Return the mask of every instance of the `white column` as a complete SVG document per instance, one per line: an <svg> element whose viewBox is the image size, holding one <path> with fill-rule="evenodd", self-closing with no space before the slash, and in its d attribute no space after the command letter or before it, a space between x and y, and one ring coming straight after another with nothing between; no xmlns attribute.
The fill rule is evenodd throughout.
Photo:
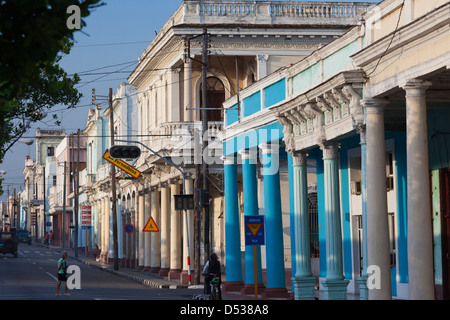
<svg viewBox="0 0 450 320"><path fill-rule="evenodd" d="M168 117L167 121L172 122L177 122L181 120L180 109L180 102L179 91L180 85L179 81L180 79L179 72L179 68L174 68L170 70L170 79L168 84L169 88L169 94L170 96L168 106Z"/></svg>
<svg viewBox="0 0 450 320"><path fill-rule="evenodd" d="M179 189L180 185L176 183L170 185L170 211L171 209L170 216L170 270L168 276L169 280L172 279L179 279L180 277L182 263L181 260L181 221L181 217L182 213L176 210L175 211L175 206L174 195L179 194Z"/></svg>
<svg viewBox="0 0 450 320"><path fill-rule="evenodd" d="M426 106L425 90L432 84L418 79L411 79L402 87L406 92L406 117L407 139L407 204L408 210L407 233L409 288L409 295L411 300L434 299L433 239L431 220L429 177L428 146Z"/></svg>
<svg viewBox="0 0 450 320"><path fill-rule="evenodd" d="M100 246L102 257L105 255L106 246L105 245L105 205L106 199L104 198L99 201L100 207L99 205L100 210L99 214L100 218Z"/></svg>
<svg viewBox="0 0 450 320"><path fill-rule="evenodd" d="M364 99L361 104L366 108L366 137L367 159L367 247L369 275L369 282L371 281L371 275L380 280L379 285L372 288L369 283L369 299L374 300L388 300L392 298L391 287L389 234L387 206L385 142L384 121L384 108L389 102L383 99Z"/></svg>
<svg viewBox="0 0 450 320"><path fill-rule="evenodd" d="M108 194L106 204L106 246L107 246L106 250L108 259L113 257L113 253L111 252L112 248L111 241L112 240L111 233L112 230L111 225L112 218L111 215L111 208L110 210L111 203L110 198L110 194Z"/></svg>
<svg viewBox="0 0 450 320"><path fill-rule="evenodd" d="M193 257L194 249L193 243L194 238L193 229L193 210L187 211L188 221L186 221L184 211L182 215L183 217L183 270L181 279L183 283L188 283L188 268L190 268L192 275L193 266L192 264L194 256ZM193 179L186 179L185 182L186 184L185 189L187 194L193 194ZM187 247L187 243L186 224L188 224L189 234L189 257L190 255L189 267L188 262L187 254L188 250Z"/></svg>
<svg viewBox="0 0 450 320"><path fill-rule="evenodd" d="M145 194L143 190L138 192L138 197L139 201L138 214L138 223L137 230L139 237L139 252L138 257L139 261L138 263L138 267L140 270L143 269L144 265L144 243L145 239L144 232L141 231L144 227L145 223L144 219L145 213L145 207L144 198Z"/></svg>
<svg viewBox="0 0 450 320"><path fill-rule="evenodd" d="M151 259L151 235L149 232L145 232L144 237L144 271L149 271L150 267ZM146 190L144 210L144 227L150 218L151 214L151 202L150 191Z"/></svg>
<svg viewBox="0 0 450 320"><path fill-rule="evenodd" d="M258 54L257 57L257 80L259 80L263 78L268 75L267 64L268 59L269 57L268 55L264 55Z"/></svg>
<svg viewBox="0 0 450 320"><path fill-rule="evenodd" d="M151 216L158 227L160 231L158 232L151 232L151 265L150 272L154 273L158 273L160 268L161 258L161 248L160 243L161 245L160 213L159 191L156 189L151 191Z"/></svg>
<svg viewBox="0 0 450 320"><path fill-rule="evenodd" d="M170 264L170 189L166 186L161 188L161 220L160 224L161 240L161 267L159 275L166 276L168 275Z"/></svg>
<svg viewBox="0 0 450 320"><path fill-rule="evenodd" d="M192 107L192 66L190 57L189 56L184 64L184 94L183 92L184 98L184 121L193 121L192 110L187 110Z"/></svg>

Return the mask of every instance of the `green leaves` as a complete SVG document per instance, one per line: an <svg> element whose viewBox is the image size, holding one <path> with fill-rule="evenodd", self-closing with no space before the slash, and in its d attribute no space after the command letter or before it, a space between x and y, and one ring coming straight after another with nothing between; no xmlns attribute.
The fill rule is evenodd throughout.
<svg viewBox="0 0 450 320"><path fill-rule="evenodd" d="M81 95L74 86L79 82L80 78L76 75L70 77L58 64L62 56L69 53L72 46L73 34L77 31L67 28L66 21L69 16L66 12L68 6L75 5L80 7L82 27L86 25L84 18L90 15L92 10L106 4L98 0L0 0L0 164L7 150L29 129L31 123L38 121L42 118L42 112L51 109L54 105L61 104L73 107L79 102Z"/></svg>

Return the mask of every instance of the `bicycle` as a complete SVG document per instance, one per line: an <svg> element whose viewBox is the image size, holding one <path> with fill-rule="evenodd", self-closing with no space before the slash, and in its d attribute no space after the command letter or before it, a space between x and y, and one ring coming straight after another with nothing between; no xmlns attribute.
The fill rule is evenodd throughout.
<svg viewBox="0 0 450 320"><path fill-rule="evenodd" d="M210 284L210 290L211 288L210 295L210 300L221 300L220 293L220 279L218 275L216 274L209 274L213 276L213 279L211 279Z"/></svg>

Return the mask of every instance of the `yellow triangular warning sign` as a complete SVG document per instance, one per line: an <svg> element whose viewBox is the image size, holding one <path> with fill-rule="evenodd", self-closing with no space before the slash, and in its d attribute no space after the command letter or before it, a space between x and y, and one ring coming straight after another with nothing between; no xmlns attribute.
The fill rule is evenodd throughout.
<svg viewBox="0 0 450 320"><path fill-rule="evenodd" d="M159 229L156 224L152 217L150 217L150 218L146 224L143 230L141 231L146 232L159 232Z"/></svg>
<svg viewBox="0 0 450 320"><path fill-rule="evenodd" d="M262 224L261 223L258 223L254 224L247 224L247 226L252 234L254 238L255 236L256 238L256 236L258 232L262 226Z"/></svg>

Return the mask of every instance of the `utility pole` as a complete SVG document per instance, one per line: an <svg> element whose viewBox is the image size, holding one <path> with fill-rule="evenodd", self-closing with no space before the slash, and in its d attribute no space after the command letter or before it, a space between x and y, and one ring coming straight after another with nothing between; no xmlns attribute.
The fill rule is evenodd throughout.
<svg viewBox="0 0 450 320"><path fill-rule="evenodd" d="M111 178L112 200L112 205L113 227L113 236L114 258L114 270L119 270L118 255L118 237L116 205L116 187L115 170L115 166L111 162ZM110 141L111 141L110 145L113 146L114 144L114 126L113 113L112 92L112 88L109 88L109 96L108 101L109 99L110 119Z"/></svg>
<svg viewBox="0 0 450 320"><path fill-rule="evenodd" d="M208 166L205 160L205 157L208 145L208 112L207 89L207 73L208 51L209 36L208 36L206 27L203 31L202 65L202 114L202 139L203 143L202 150L202 170L203 188L201 196L202 201L202 205L204 209L204 242L205 264L208 261L210 253L209 232L210 227L209 197L209 190L207 173L208 171Z"/></svg>
<svg viewBox="0 0 450 320"><path fill-rule="evenodd" d="M65 229L66 211L66 170L66 165L67 161L64 161L64 173L63 192L63 214L62 237L62 249L66 248L65 247Z"/></svg>

